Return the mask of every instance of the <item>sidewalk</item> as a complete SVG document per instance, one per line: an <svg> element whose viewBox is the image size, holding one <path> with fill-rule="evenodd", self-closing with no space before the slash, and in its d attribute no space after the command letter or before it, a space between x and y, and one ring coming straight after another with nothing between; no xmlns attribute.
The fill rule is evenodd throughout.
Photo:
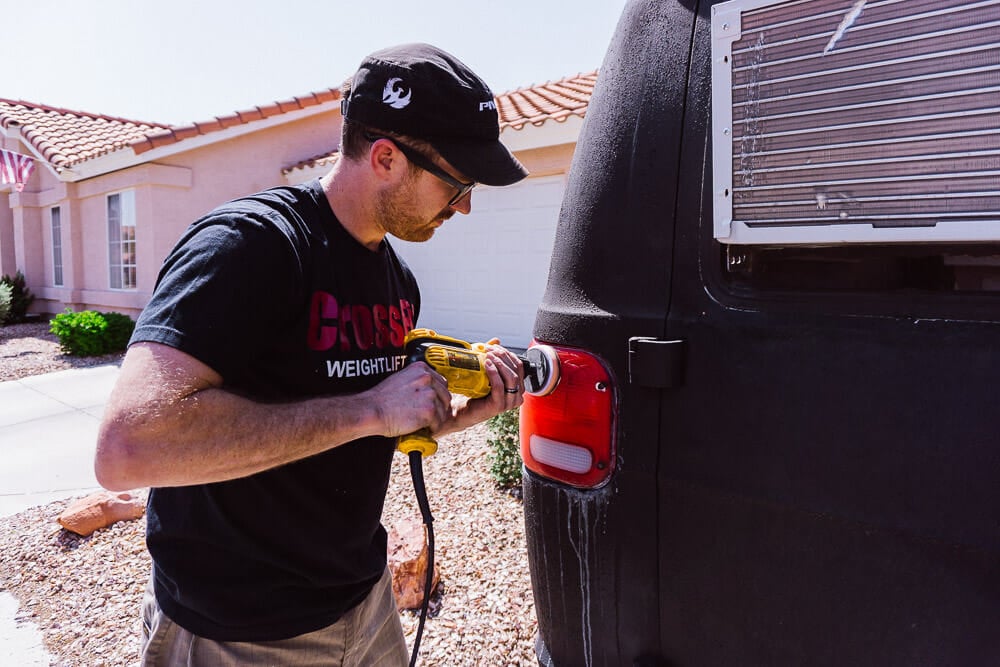
<svg viewBox="0 0 1000 667"><path fill-rule="evenodd" d="M0 382L0 518L13 515L31 507L87 493L99 488L93 472L93 458L99 422L105 402L117 377L119 367L110 365L90 368L66 370L16 381ZM29 667L50 665L50 656L42 645L40 632L32 623L17 620L17 601L8 593L0 591L0 664Z"/></svg>
<svg viewBox="0 0 1000 667"><path fill-rule="evenodd" d="M95 490L98 486L93 470L93 457L97 432L104 404L117 377L118 367L114 365L74 369L0 383L0 511L0 517L16 514L27 508Z"/></svg>

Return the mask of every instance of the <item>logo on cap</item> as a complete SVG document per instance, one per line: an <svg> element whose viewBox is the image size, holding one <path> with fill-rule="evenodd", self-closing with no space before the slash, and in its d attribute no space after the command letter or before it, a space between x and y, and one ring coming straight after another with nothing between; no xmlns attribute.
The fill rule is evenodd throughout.
<svg viewBox="0 0 1000 667"><path fill-rule="evenodd" d="M388 80L383 91L383 102L395 109L403 109L410 103L412 90L402 82L402 79L397 77Z"/></svg>

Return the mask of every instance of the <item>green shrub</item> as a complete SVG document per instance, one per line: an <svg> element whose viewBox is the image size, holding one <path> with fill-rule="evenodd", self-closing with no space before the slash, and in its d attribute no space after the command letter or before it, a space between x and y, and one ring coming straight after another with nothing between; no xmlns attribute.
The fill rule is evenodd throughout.
<svg viewBox="0 0 1000 667"><path fill-rule="evenodd" d="M35 297L27 287L25 277L21 271L17 271L14 277L5 274L0 280L0 284L7 285L10 289L10 305L5 317L0 317L0 324L23 322L29 308Z"/></svg>
<svg viewBox="0 0 1000 667"><path fill-rule="evenodd" d="M50 331L59 338L60 345L65 353L76 356L96 356L125 349L135 324L128 316L117 313L101 313L91 310L76 312L68 309L63 313L57 315L50 324Z"/></svg>
<svg viewBox="0 0 1000 667"><path fill-rule="evenodd" d="M112 312L102 313L107 322L107 328L105 332L106 352L116 352L125 350L135 327L135 322L128 316L120 313Z"/></svg>
<svg viewBox="0 0 1000 667"><path fill-rule="evenodd" d="M95 311L89 311L75 312L68 309L63 313L58 315L50 322L50 331L59 338L60 345L65 353L76 356L94 356L102 354L104 349L104 333L107 328L107 320Z"/></svg>
<svg viewBox="0 0 1000 667"><path fill-rule="evenodd" d="M488 458L490 466L490 473L499 488L504 489L510 489L521 486L522 476L522 460L520 454L519 429L519 409L515 409L500 414L486 421L487 427L491 434L487 441L491 449Z"/></svg>
<svg viewBox="0 0 1000 667"><path fill-rule="evenodd" d="M5 283L0 282L0 325L5 323L10 311L12 298L12 291L10 286Z"/></svg>

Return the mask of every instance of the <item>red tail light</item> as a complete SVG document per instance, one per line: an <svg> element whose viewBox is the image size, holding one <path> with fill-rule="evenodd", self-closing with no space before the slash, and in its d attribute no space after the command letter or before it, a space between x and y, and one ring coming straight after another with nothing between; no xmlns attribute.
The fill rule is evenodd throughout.
<svg viewBox="0 0 1000 667"><path fill-rule="evenodd" d="M546 396L525 395L520 414L521 455L526 468L539 475L577 487L594 488L606 483L613 470L616 399L610 373L600 359L584 351L563 347L554 347L559 357L560 377L555 389Z"/></svg>

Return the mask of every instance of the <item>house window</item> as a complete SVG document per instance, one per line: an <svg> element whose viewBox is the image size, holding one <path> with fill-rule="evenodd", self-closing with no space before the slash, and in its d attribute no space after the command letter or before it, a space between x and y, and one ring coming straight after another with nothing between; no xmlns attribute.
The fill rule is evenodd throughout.
<svg viewBox="0 0 1000 667"><path fill-rule="evenodd" d="M63 271L62 246L61 221L61 211L59 206L51 208L52 257L53 265L53 284L56 286L64 286Z"/></svg>
<svg viewBox="0 0 1000 667"><path fill-rule="evenodd" d="M109 284L112 289L136 289L136 249L135 198L132 190L118 193L108 196L109 279Z"/></svg>

